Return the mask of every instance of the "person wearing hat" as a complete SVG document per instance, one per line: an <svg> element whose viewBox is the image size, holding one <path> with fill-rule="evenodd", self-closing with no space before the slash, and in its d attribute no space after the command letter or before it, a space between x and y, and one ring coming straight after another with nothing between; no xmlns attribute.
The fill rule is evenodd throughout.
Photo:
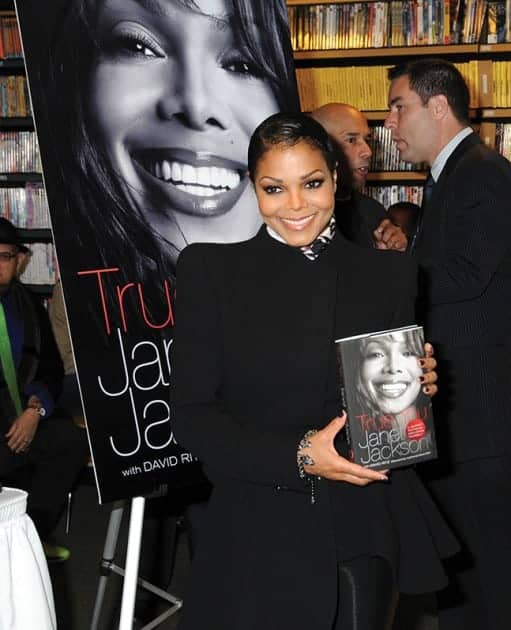
<svg viewBox="0 0 511 630"><path fill-rule="evenodd" d="M63 548L52 546L47 543L59 519L69 492L77 475L84 466L87 447L84 432L55 408L63 376L63 367L46 311L37 298L16 278L29 250L22 243L17 229L6 218L0 218L0 483L22 488L29 492L27 511L34 523L50 560L66 560L70 553Z"/></svg>

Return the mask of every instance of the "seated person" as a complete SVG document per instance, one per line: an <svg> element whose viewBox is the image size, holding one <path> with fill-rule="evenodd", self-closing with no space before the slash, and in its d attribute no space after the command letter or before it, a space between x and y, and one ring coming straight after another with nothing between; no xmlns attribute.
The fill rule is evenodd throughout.
<svg viewBox="0 0 511 630"><path fill-rule="evenodd" d="M5 485L22 488L29 492L27 511L34 523L42 542L47 542L58 521L65 504L68 492L85 462L87 447L85 432L55 410L55 402L60 390L63 373L62 364L46 311L35 296L15 278L28 250L21 242L16 228L6 219L0 217L0 344L1 348L0 389L0 481ZM48 560L65 560L70 553L63 548L46 545Z"/></svg>
<svg viewBox="0 0 511 630"><path fill-rule="evenodd" d="M85 423L75 367L72 347L64 303L62 285L59 278L55 285L49 307L49 315L52 328L60 355L63 363L64 371L64 376L61 394L59 400L59 405L63 407L72 416L73 420L78 426L85 427Z"/></svg>

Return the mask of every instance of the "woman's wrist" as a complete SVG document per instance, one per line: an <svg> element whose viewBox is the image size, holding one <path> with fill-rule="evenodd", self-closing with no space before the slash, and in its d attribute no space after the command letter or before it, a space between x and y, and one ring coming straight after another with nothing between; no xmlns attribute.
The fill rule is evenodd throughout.
<svg viewBox="0 0 511 630"><path fill-rule="evenodd" d="M311 429L306 432L299 443L297 451L297 465L300 478L308 482L311 488L311 503L315 504L315 480L320 478L310 474L305 470L305 466L314 466L315 462L311 455L303 452L306 449L312 446L310 438L317 433L317 429Z"/></svg>

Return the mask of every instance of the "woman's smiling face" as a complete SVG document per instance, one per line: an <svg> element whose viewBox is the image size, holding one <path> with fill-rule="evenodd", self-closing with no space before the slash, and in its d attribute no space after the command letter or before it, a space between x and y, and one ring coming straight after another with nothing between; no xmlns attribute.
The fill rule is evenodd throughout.
<svg viewBox="0 0 511 630"><path fill-rule="evenodd" d="M235 39L224 0L196 0L197 9L188 8L176 0L107 0L101 4L97 23L98 57L91 75L89 116L113 165L153 228L181 249L188 242L199 240L218 241L241 240L253 234L260 223L254 198L246 177L246 151L252 131L261 120L278 110L276 99L267 83Z"/></svg>
<svg viewBox="0 0 511 630"><path fill-rule="evenodd" d="M408 344L404 333L400 332L378 339L370 340L364 350L361 371L361 378L364 389L373 401L381 408L384 413L395 414L400 413L413 404L419 394L421 385L418 379L422 371L418 364L418 356Z"/></svg>

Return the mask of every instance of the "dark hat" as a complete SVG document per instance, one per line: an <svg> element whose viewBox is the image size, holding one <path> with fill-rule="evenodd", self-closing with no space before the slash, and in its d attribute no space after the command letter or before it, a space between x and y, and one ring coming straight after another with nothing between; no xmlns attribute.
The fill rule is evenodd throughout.
<svg viewBox="0 0 511 630"><path fill-rule="evenodd" d="M21 239L17 229L10 221L0 216L0 244L9 244L17 246L20 252L26 253L30 251L21 241Z"/></svg>

